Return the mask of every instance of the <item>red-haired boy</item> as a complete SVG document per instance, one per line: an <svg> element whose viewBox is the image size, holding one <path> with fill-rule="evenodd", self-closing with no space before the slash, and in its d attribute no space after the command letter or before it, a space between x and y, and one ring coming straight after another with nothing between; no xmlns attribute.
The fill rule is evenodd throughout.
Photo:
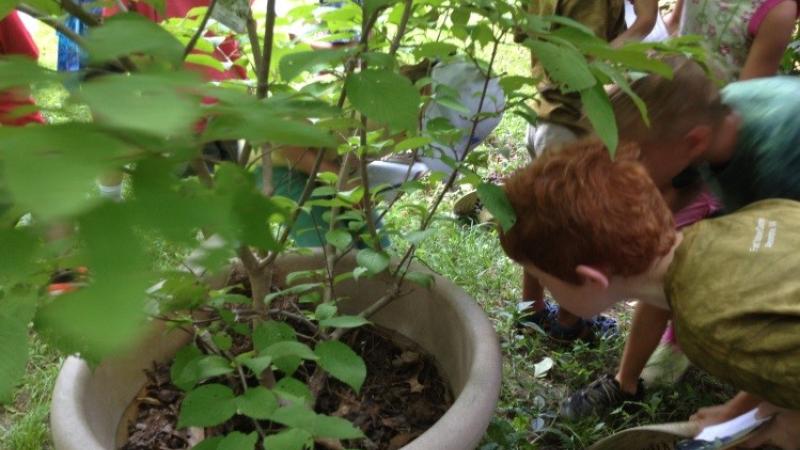
<svg viewBox="0 0 800 450"><path fill-rule="evenodd" d="M500 238L505 252L541 282L565 308L583 317L590 317L623 300L634 298L672 313L678 339L690 360L702 369L742 390L747 398L760 402L762 410L777 414L776 418L750 444L769 443L785 448L800 448L800 279L795 275L800 262L800 203L788 200L760 200L729 215L697 223L681 232L675 231L672 214L643 164L623 156L614 162L603 145L595 141L585 141L564 147L560 152L549 152L507 180L504 188L517 215L517 223ZM621 155L637 153L622 150Z"/></svg>

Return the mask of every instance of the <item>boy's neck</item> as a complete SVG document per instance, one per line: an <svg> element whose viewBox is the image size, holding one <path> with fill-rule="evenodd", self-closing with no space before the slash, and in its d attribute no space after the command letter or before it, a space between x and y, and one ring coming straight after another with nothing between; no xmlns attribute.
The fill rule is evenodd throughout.
<svg viewBox="0 0 800 450"><path fill-rule="evenodd" d="M742 120L741 116L737 112L732 111L722 120L716 133L714 140L708 150L702 155L702 159L714 166L723 166L729 162L733 156L735 151Z"/></svg>
<svg viewBox="0 0 800 450"><path fill-rule="evenodd" d="M640 275L626 279L623 288L626 292L626 298L634 298L664 310L671 310L666 297L665 288L666 276L673 261L675 252L682 241L683 235L679 231L676 235L675 242L669 252L654 263L648 271Z"/></svg>

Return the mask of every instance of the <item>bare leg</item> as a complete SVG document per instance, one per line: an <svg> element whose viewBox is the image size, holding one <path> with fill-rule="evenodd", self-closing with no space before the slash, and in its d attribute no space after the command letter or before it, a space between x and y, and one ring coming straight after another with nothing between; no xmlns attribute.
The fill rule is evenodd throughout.
<svg viewBox="0 0 800 450"><path fill-rule="evenodd" d="M545 309L544 296L544 290L543 288L536 278L523 271L523 284L522 291L523 299L533 302L532 308L536 313Z"/></svg>
<svg viewBox="0 0 800 450"><path fill-rule="evenodd" d="M573 327L577 325L579 321L579 316L573 314L562 308L559 308L558 313L557 321L562 327L569 328Z"/></svg>
<svg viewBox="0 0 800 450"><path fill-rule="evenodd" d="M105 197L118 201L122 199L121 185L123 180L123 172L119 170L112 170L100 175L97 180L101 194Z"/></svg>
<svg viewBox="0 0 800 450"><path fill-rule="evenodd" d="M638 380L647 362L657 347L671 317L671 312L653 306L639 301L636 305L633 315L630 332L625 345L618 372L615 377L623 391L630 394L635 394L637 390Z"/></svg>

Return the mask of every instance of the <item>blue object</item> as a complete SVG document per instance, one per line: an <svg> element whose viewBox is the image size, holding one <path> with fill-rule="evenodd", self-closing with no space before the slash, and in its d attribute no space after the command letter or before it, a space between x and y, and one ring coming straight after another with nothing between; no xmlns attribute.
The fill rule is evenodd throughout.
<svg viewBox="0 0 800 450"><path fill-rule="evenodd" d="M58 32L58 48L57 67L58 71L69 72L73 72L82 69L85 65L85 54L77 44L62 34ZM73 31L80 36L85 36L89 28L87 25L80 21L77 17L69 16L65 23L66 27ZM90 12L98 15L102 12L102 8L93 8ZM95 0L78 0L78 4L87 4Z"/></svg>

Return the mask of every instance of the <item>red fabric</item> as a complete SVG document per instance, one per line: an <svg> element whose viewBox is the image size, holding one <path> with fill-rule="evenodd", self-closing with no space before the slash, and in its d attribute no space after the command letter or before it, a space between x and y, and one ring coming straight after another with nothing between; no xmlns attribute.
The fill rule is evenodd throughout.
<svg viewBox="0 0 800 450"><path fill-rule="evenodd" d="M166 0L166 16L162 16L151 6L141 1L124 0L130 12L136 12L157 23L169 18L184 18L192 8L210 5L210 0ZM186 67L201 73L208 81L219 81L233 79L247 79L247 74L246 68L235 64L223 72L210 67L187 64ZM232 36L227 36L223 42L214 50L213 56L224 64L238 60L241 56L238 43ZM104 16L109 16L119 12L118 7L104 9ZM205 53L195 49L192 53L203 54ZM205 36L214 36L211 32Z"/></svg>
<svg viewBox="0 0 800 450"><path fill-rule="evenodd" d="M27 56L35 60L38 59L38 49L17 12L12 12L0 22L0 55L22 55ZM34 106L34 101L27 93L25 88L16 90L0 92L0 124L8 126L20 126L32 123L44 123L44 119L39 112L32 113L19 117L12 117L12 112L17 108L23 106Z"/></svg>

